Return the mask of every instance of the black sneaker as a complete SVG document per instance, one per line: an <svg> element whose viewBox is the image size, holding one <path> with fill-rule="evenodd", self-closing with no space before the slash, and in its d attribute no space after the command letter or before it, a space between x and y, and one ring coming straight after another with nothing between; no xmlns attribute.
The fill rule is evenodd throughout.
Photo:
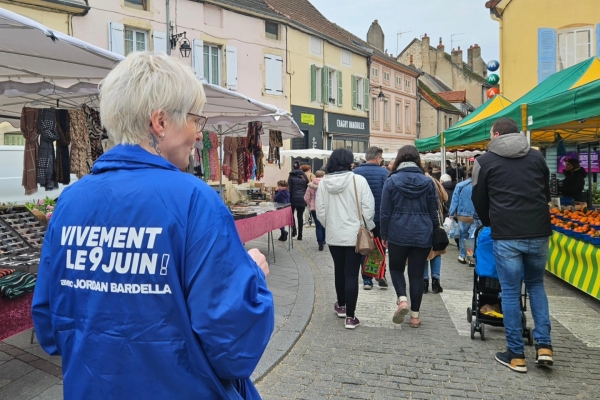
<svg viewBox="0 0 600 400"><path fill-rule="evenodd" d="M380 288L383 289L387 289L389 286L385 278L376 278L376 282L377 281Z"/></svg>
<svg viewBox="0 0 600 400"><path fill-rule="evenodd" d="M553 350L551 345L541 344L536 344L536 364L542 366L553 366Z"/></svg>
<svg viewBox="0 0 600 400"><path fill-rule="evenodd" d="M318 246L319 251L323 251L324 249L324 245L323 244L319 244L319 248Z"/></svg>
<svg viewBox="0 0 600 400"><path fill-rule="evenodd" d="M521 373L526 373L527 369L526 362L524 354L517 354L513 353L509 348L506 352L500 352L496 353L495 359L500 363L506 366L512 370Z"/></svg>
<svg viewBox="0 0 600 400"><path fill-rule="evenodd" d="M458 262L462 264L467 264L467 263L466 259L460 256L458 256Z"/></svg>

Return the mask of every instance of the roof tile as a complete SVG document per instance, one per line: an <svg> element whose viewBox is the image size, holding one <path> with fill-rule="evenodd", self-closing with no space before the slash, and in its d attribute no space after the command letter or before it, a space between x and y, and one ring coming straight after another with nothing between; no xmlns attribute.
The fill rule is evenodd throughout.
<svg viewBox="0 0 600 400"><path fill-rule="evenodd" d="M465 103L466 101L466 90L462 90L464 91L454 91L442 92L436 93L445 100L451 103Z"/></svg>

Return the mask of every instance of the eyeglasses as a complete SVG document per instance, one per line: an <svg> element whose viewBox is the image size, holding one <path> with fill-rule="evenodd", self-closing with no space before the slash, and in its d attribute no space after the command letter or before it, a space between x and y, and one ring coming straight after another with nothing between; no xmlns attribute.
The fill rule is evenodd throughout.
<svg viewBox="0 0 600 400"><path fill-rule="evenodd" d="M196 131L197 133L201 133L203 130L205 126L207 121L207 117L191 113L186 113L189 115L196 117Z"/></svg>

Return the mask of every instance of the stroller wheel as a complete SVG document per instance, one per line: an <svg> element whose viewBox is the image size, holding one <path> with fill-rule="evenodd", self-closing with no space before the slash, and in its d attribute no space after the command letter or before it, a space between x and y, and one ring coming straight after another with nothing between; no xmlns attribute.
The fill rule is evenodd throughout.
<svg viewBox="0 0 600 400"><path fill-rule="evenodd" d="M484 329L485 324L481 323L483 324L480 324L480 336L482 341L485 340L485 327Z"/></svg>
<svg viewBox="0 0 600 400"><path fill-rule="evenodd" d="M472 321L472 311L471 307L468 307L467 310L467 320L470 324Z"/></svg>
<svg viewBox="0 0 600 400"><path fill-rule="evenodd" d="M472 320L471 323L471 339L474 340L475 338L475 321Z"/></svg>
<svg viewBox="0 0 600 400"><path fill-rule="evenodd" d="M524 333L527 328L527 318L525 313L523 311L522 316L522 327L524 331Z"/></svg>

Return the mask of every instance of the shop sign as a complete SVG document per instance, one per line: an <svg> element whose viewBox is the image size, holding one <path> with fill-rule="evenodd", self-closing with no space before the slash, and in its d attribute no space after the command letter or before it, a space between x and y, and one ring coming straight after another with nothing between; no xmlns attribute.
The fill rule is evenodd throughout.
<svg viewBox="0 0 600 400"><path fill-rule="evenodd" d="M356 134L369 135L369 124L367 118L362 118L330 113L328 115L328 129L330 132Z"/></svg>
<svg viewBox="0 0 600 400"><path fill-rule="evenodd" d="M312 126L316 125L315 124L315 116L314 114L302 113L300 114L301 118L301 123L304 124Z"/></svg>
<svg viewBox="0 0 600 400"><path fill-rule="evenodd" d="M336 122L336 127L341 128L347 128L351 129L364 130L365 126L364 122L349 121L347 120L337 119Z"/></svg>
<svg viewBox="0 0 600 400"><path fill-rule="evenodd" d="M566 159L571 158L578 158L580 162L580 166L587 171L588 167L588 155L587 151L585 152L581 152L578 157L576 152L567 152L566 154L558 156L557 165L558 173L563 173L566 168ZM594 150L591 154L591 165L592 173L596 173L600 172L600 164L599 160L600 152Z"/></svg>

